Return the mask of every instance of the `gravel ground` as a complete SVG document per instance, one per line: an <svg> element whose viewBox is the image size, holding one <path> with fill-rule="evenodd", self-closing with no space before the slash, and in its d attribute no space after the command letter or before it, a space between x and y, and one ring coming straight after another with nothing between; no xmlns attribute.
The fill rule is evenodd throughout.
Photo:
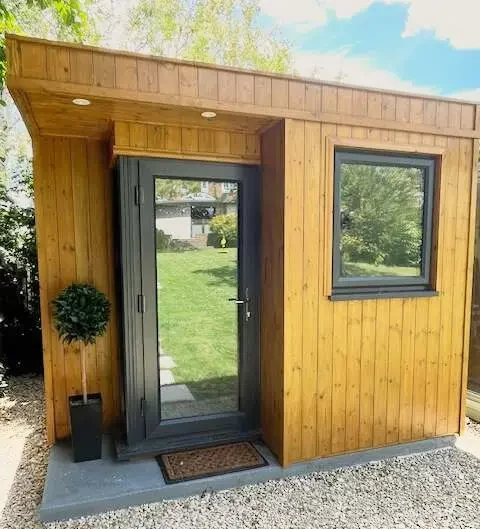
<svg viewBox="0 0 480 529"><path fill-rule="evenodd" d="M299 528L304 529L343 528L354 529L461 528L480 529L480 460L461 450L451 448L410 457L293 478L183 499L151 504L65 522L49 524L46 529L211 529L236 528L269 529ZM39 529L43 526L36 519L35 510L40 498L44 478L46 458L41 391L41 382L37 379L22 378L11 381L6 397L0 400L0 443L9 438L10 454L16 439L24 439L23 452L3 514L0 527L20 529ZM468 430L475 435L480 436L480 424L468 421ZM2 462L1 480L4 474L5 451L0 447Z"/></svg>

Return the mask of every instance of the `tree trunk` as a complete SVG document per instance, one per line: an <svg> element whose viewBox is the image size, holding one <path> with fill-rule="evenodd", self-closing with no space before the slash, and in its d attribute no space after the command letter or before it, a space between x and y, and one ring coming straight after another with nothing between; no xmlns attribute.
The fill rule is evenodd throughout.
<svg viewBox="0 0 480 529"><path fill-rule="evenodd" d="M81 356L82 378L82 388L83 402L86 406L88 400L87 399L87 376L86 355L87 357L86 350L86 346L85 344L81 344Z"/></svg>

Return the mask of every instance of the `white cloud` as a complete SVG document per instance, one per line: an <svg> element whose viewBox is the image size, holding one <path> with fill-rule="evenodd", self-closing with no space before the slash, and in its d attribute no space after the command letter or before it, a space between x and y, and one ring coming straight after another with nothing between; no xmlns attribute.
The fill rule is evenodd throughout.
<svg viewBox="0 0 480 529"><path fill-rule="evenodd" d="M409 92L426 93L431 94L435 93L435 88L426 86L417 85L409 81L401 79L393 73L377 68L368 57L349 57L346 52L331 52L329 53L298 53L294 55L294 65L296 70L301 75L309 77L313 76L325 81L339 81L345 83L384 89L391 89Z"/></svg>
<svg viewBox="0 0 480 529"><path fill-rule="evenodd" d="M455 98L456 98L474 102L476 102L480 103L480 88L479 88L477 89L476 89L461 91L451 94L448 95Z"/></svg>
<svg viewBox="0 0 480 529"><path fill-rule="evenodd" d="M306 31L324 25L327 21L328 12L331 11L339 18L350 18L357 13L369 7L376 0L271 0L260 0L260 6L263 12L274 19L279 25L296 25L295 29L299 31Z"/></svg>
<svg viewBox="0 0 480 529"><path fill-rule="evenodd" d="M399 3L408 4L408 9L403 36L408 37L415 35L422 31L432 31L437 38L449 41L452 46L459 49L480 48L480 0L260 0L260 7L264 13L274 18L279 25L294 25L297 31L302 32L324 25L327 21L329 12L334 14L338 18L348 19L365 10L375 2L387 4Z"/></svg>
<svg viewBox="0 0 480 529"><path fill-rule="evenodd" d="M480 31L479 27L480 15L480 0L407 0L410 4L403 36L408 37L416 34L423 30L431 30L438 39L448 40L452 46L459 49L480 48Z"/></svg>

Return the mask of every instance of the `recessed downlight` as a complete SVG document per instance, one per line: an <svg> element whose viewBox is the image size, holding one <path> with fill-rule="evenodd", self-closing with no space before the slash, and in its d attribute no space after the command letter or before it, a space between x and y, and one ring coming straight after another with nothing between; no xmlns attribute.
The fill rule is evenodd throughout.
<svg viewBox="0 0 480 529"><path fill-rule="evenodd" d="M216 112L212 111L205 111L201 113L201 116L206 119L214 119L216 116Z"/></svg>
<svg viewBox="0 0 480 529"><path fill-rule="evenodd" d="M87 99L83 98L74 98L72 101L73 104L80 106L87 106L91 104L91 101Z"/></svg>

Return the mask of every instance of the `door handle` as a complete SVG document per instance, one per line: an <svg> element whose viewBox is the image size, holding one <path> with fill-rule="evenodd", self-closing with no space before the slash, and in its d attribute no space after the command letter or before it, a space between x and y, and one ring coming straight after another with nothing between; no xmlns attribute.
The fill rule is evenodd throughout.
<svg viewBox="0 0 480 529"><path fill-rule="evenodd" d="M245 299L229 298L228 297L228 301L233 302L238 305L244 305L245 311L245 321L249 321L249 320L251 316L251 312L249 306L250 299L249 298L248 293L248 289L249 288L245 289Z"/></svg>

